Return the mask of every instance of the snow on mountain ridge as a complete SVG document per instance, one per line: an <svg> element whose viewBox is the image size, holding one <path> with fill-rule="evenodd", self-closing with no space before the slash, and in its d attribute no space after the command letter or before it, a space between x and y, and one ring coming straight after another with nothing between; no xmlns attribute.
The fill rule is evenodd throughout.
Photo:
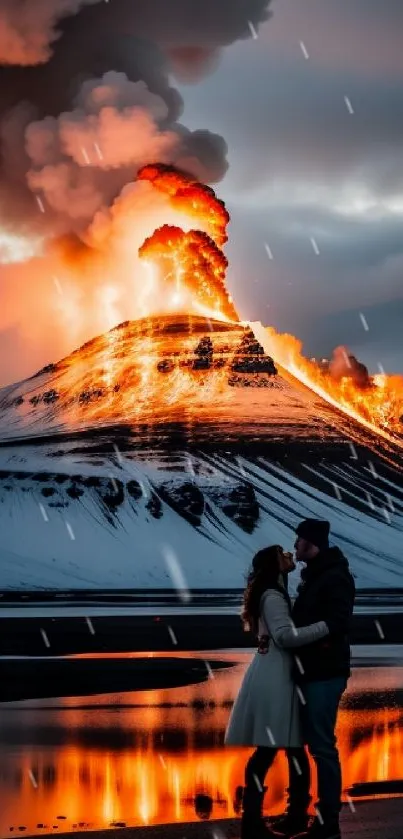
<svg viewBox="0 0 403 839"><path fill-rule="evenodd" d="M291 548L294 539L293 529L299 518L311 515L331 518L333 539L345 549L361 587L378 585L394 586L400 578L399 552L403 522L403 493L398 490L391 494L396 509L393 524L369 508L364 513L348 495L354 479L351 471L341 468L340 485L344 500L332 497L319 488L323 475L307 489L306 484L282 464L277 465L263 459L234 458L223 454L207 457L192 455L192 474L188 470L188 454L182 453L182 472L178 467L173 475L146 459L136 461L136 479L130 471L131 464L119 466L106 456L104 469L99 465L96 471L82 463L71 464L70 473L58 470L58 457L44 459L42 470L32 473L25 470L3 470L0 474L0 513L3 523L0 553L2 588L163 588L174 585L163 555L167 544L177 557L190 588L241 588L252 553L264 544L280 542ZM2 451L2 463L11 466L14 449ZM213 464L215 472L208 480L201 473ZM29 447L25 449L26 461L30 461Z"/></svg>

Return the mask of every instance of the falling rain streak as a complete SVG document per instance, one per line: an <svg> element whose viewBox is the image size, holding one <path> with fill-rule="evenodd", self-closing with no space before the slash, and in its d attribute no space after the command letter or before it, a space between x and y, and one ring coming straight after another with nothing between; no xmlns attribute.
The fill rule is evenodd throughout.
<svg viewBox="0 0 403 839"><path fill-rule="evenodd" d="M173 550L168 546L163 546L162 550L162 554L173 583L182 602L187 603L191 601L191 594L189 590L180 564Z"/></svg>
<svg viewBox="0 0 403 839"><path fill-rule="evenodd" d="M354 113L353 107L350 100L349 97L345 96L344 99L348 111L352 116Z"/></svg>
<svg viewBox="0 0 403 839"><path fill-rule="evenodd" d="M350 440L349 445L351 451L351 455L352 459L357 460L358 460L358 457L356 449L353 443Z"/></svg>
<svg viewBox="0 0 403 839"><path fill-rule="evenodd" d="M66 521L65 524L66 524L66 528L70 537L70 538L73 542L75 539L75 535L72 527L70 523Z"/></svg>
<svg viewBox="0 0 403 839"><path fill-rule="evenodd" d="M62 296L63 294L63 290L59 279L57 278L59 277L54 276L53 279L56 289L59 295Z"/></svg>
<svg viewBox="0 0 403 839"><path fill-rule="evenodd" d="M94 630L93 624L90 618L88 617L85 618L90 634L93 635L95 635L95 628Z"/></svg>
<svg viewBox="0 0 403 839"><path fill-rule="evenodd" d="M39 208L42 213L45 213L45 207L43 201L40 196L36 195L35 198Z"/></svg>
<svg viewBox="0 0 403 839"><path fill-rule="evenodd" d="M309 54L307 49L303 41L300 41L300 47L302 52L305 59L309 59Z"/></svg>
<svg viewBox="0 0 403 839"><path fill-rule="evenodd" d="M39 508L43 518L45 522L48 522L49 520L48 516L43 504L41 503L39 503Z"/></svg>
<svg viewBox="0 0 403 839"><path fill-rule="evenodd" d="M338 500L342 500L342 496L341 491L339 487L336 483L333 483L333 486L335 494Z"/></svg>
<svg viewBox="0 0 403 839"><path fill-rule="evenodd" d="M169 626L167 627L172 643L175 645L179 644L178 643L175 633L171 626Z"/></svg>
<svg viewBox="0 0 403 839"><path fill-rule="evenodd" d="M383 629L379 620L375 620L375 625L379 635L382 640L386 639L384 634Z"/></svg>
<svg viewBox="0 0 403 839"><path fill-rule="evenodd" d="M270 727L266 727L266 731L271 744L273 747L275 744L275 739L273 735L272 731Z"/></svg>
<svg viewBox="0 0 403 839"><path fill-rule="evenodd" d="M214 673L209 662L205 660L205 664L207 671L209 679L214 679Z"/></svg>
<svg viewBox="0 0 403 839"><path fill-rule="evenodd" d="M38 788L38 783L36 778L32 770L28 770L28 775L33 787L36 789Z"/></svg>

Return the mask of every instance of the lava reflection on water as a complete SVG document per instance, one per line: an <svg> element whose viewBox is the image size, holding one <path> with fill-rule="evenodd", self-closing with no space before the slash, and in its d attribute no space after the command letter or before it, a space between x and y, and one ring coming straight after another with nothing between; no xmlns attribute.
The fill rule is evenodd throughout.
<svg viewBox="0 0 403 839"><path fill-rule="evenodd" d="M91 827L108 827L113 821L137 825L196 820L203 817L224 818L236 815L235 790L243 781L243 771L250 749L228 749L223 746L223 737L231 703L245 666L244 662L229 670L215 671L215 678L203 684L161 691L65 700L8 706L0 710L1 749L0 792L2 802L0 833L7 836L11 826L25 825L31 833L51 830L57 819L63 817L63 830L71 830L80 823ZM358 782L395 780L403 777L403 710L400 706L403 669L395 668L395 690L385 690L387 670L366 670L370 690L363 692L364 670L354 673L339 716L338 737L342 760L345 789ZM266 809L274 813L282 811L287 783L287 767L284 755L280 753L269 776L269 791L266 798ZM48 828L36 828L40 823Z"/></svg>

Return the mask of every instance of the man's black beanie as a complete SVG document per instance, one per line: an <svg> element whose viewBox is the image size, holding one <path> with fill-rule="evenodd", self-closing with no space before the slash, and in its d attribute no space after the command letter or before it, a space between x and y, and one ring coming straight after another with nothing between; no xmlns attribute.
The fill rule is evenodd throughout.
<svg viewBox="0 0 403 839"><path fill-rule="evenodd" d="M329 546L330 523L324 520L306 519L300 523L296 529L296 534L303 539L309 542L322 550Z"/></svg>

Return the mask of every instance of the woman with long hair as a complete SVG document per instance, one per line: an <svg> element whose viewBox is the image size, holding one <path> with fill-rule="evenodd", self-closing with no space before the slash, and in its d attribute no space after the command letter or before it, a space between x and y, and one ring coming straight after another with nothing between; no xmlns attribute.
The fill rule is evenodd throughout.
<svg viewBox="0 0 403 839"><path fill-rule="evenodd" d="M225 745L257 747L246 765L241 828L241 839L266 839L278 837L279 830L288 836L307 830L309 799L306 801L306 784L301 782L309 771L309 763L304 747L299 710L300 697L293 676L296 656L292 655L292 649L318 641L330 632L323 621L304 627L295 628L290 615L291 603L285 582L287 576L295 567L292 555L284 552L280 546L274 545L259 551L254 558L244 594L242 617L245 630L253 633L257 640L257 651L245 675L232 710L225 737ZM284 824L276 826L276 833L263 820L264 781L277 753L281 749L287 750L290 761L289 808Z"/></svg>

